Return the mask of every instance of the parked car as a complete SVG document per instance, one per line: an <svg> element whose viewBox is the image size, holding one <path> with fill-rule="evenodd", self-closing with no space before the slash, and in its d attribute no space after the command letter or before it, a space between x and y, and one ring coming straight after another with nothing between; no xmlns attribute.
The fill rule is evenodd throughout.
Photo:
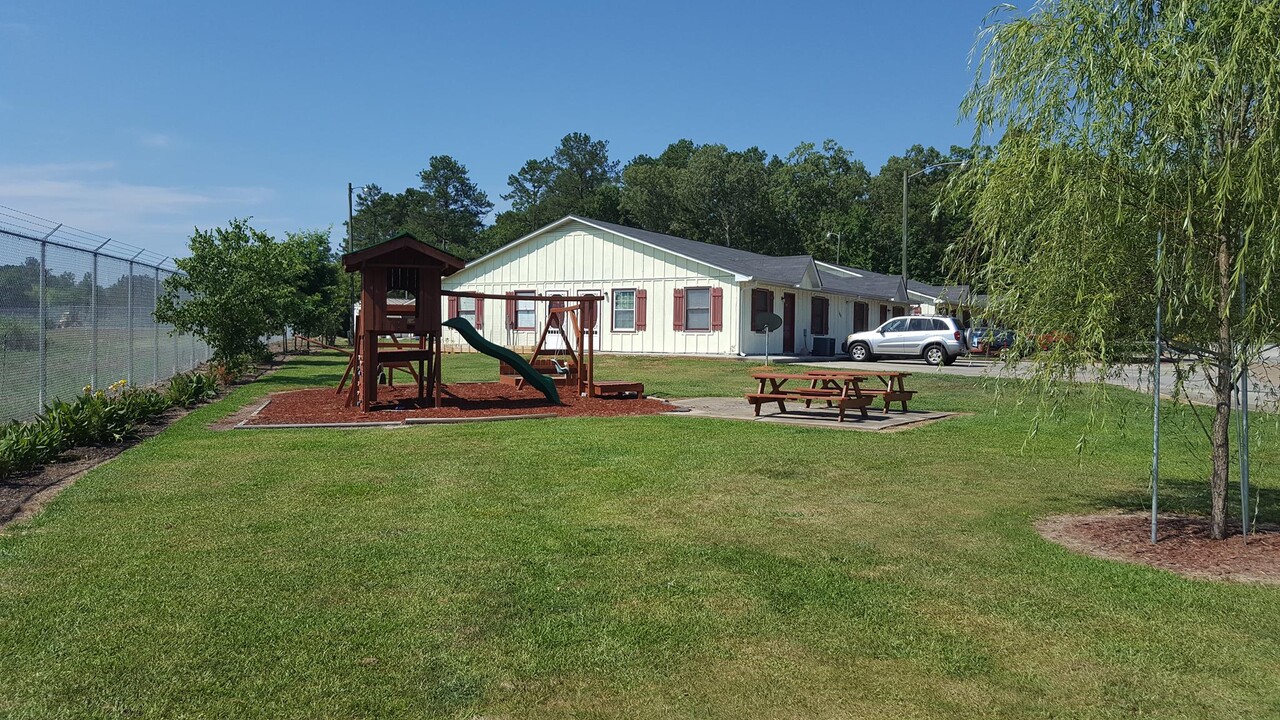
<svg viewBox="0 0 1280 720"><path fill-rule="evenodd" d="M1074 342L1074 336L1070 333L1059 331L1051 331L1037 337L1037 344L1042 351L1048 351L1052 349L1054 345L1061 343L1070 343Z"/></svg>
<svg viewBox="0 0 1280 720"><path fill-rule="evenodd" d="M952 364L956 358L967 353L963 324L955 317L923 317L914 316L893 318L873 330L848 335L843 347L853 362L868 361L880 356L891 357L922 357L929 365Z"/></svg>
<svg viewBox="0 0 1280 720"><path fill-rule="evenodd" d="M997 353L1012 347L1014 336L1013 331L1002 328L982 327L974 327L969 330L967 341L971 352L989 354Z"/></svg>
<svg viewBox="0 0 1280 720"><path fill-rule="evenodd" d="M63 312L56 324L57 328L62 329L74 327L81 327L83 324L79 312L74 310Z"/></svg>

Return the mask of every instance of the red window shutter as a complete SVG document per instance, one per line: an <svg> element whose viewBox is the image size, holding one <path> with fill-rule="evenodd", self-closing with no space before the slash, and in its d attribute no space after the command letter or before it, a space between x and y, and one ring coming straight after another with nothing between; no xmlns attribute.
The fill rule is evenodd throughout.
<svg viewBox="0 0 1280 720"><path fill-rule="evenodd" d="M450 319L458 317L459 313L459 299L455 296L449 296L447 299L448 306L447 313Z"/></svg>
<svg viewBox="0 0 1280 720"><path fill-rule="evenodd" d="M674 291L673 306L673 329L679 331L684 330L685 298L685 294L683 288L676 288Z"/></svg>
<svg viewBox="0 0 1280 720"><path fill-rule="evenodd" d="M643 289L636 290L635 311L635 331L643 331L646 329L647 307L647 292Z"/></svg>
<svg viewBox="0 0 1280 720"><path fill-rule="evenodd" d="M484 328L484 299L480 298L475 298L475 305L476 310L475 319L475 326L478 331Z"/></svg>
<svg viewBox="0 0 1280 720"><path fill-rule="evenodd" d="M515 297L509 295L506 300L506 312L507 328L514 330L517 326L517 302Z"/></svg>
<svg viewBox="0 0 1280 720"><path fill-rule="evenodd" d="M712 289L711 298L711 330L718 331L722 330L723 302L723 292L722 288L717 287Z"/></svg>

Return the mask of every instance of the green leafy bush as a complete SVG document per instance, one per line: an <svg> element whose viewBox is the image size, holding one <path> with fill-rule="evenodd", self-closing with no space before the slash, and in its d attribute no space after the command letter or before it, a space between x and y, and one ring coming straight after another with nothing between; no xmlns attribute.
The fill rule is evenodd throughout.
<svg viewBox="0 0 1280 720"><path fill-rule="evenodd" d="M199 403L206 402L216 397L218 386L218 380L213 373L198 372L182 373L171 378L165 396L169 404L176 407L189 407Z"/></svg>
<svg viewBox="0 0 1280 720"><path fill-rule="evenodd" d="M58 431L47 426L36 423L26 423L10 422L3 428L3 432L0 436L0 477L4 477L36 468L53 460L62 452L62 437Z"/></svg>
<svg viewBox="0 0 1280 720"><path fill-rule="evenodd" d="M7 352L17 352L36 351L39 347L39 338L38 329L34 324L26 323L3 317L0 321L0 353Z"/></svg>
<svg viewBox="0 0 1280 720"><path fill-rule="evenodd" d="M72 401L56 399L45 407L44 412L30 423L9 422L0 433L0 478L31 470L54 461L64 452L74 447L116 444L136 439L140 427L174 406L188 407L215 398L218 385L216 377L210 373L194 372L176 375L165 393L153 388L130 387L122 380L103 390L94 390L88 386Z"/></svg>

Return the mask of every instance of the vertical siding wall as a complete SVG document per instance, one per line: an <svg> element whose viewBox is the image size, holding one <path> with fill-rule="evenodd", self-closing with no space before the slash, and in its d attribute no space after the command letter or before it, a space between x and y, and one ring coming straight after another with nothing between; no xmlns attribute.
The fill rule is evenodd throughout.
<svg viewBox="0 0 1280 720"><path fill-rule="evenodd" d="M828 326L830 331L822 337L834 338L837 353L847 336L854 331L854 308L859 299L843 295L825 293L819 290L809 290L764 284L753 284L740 290L739 299L740 306L747 309L740 321L741 332L745 353L755 355L765 353L765 334L754 332L750 329L751 290L755 287L773 292L773 312L782 317L783 294L788 292L796 294L795 354L811 354L813 346L812 317L812 300L816 297L826 297L829 302ZM879 326L880 306L886 306L892 314L892 304L872 299L862 299L868 306L868 330ZM770 354L780 354L782 350L782 329L769 334L768 342Z"/></svg>
<svg viewBox="0 0 1280 720"><path fill-rule="evenodd" d="M692 260L687 260L600 229L574 222L547 232L443 280L444 289L499 294L533 290L540 295L560 292L571 295L594 291L604 294L595 349L605 352L640 353L736 354L739 350L740 292L732 276ZM709 332L690 332L673 330L673 298L675 288L720 287L723 293L723 330ZM483 335L492 342L511 347L533 346L547 319L547 302L536 302L536 331L515 331L508 329L505 300L485 300ZM647 293L646 330L633 332L611 331L614 289L644 289ZM455 332L446 329L445 343L463 343ZM806 304L804 323L809 323Z"/></svg>

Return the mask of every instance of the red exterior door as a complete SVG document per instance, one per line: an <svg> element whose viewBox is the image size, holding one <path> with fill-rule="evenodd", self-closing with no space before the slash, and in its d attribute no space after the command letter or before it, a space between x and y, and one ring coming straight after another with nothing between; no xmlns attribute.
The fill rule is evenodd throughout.
<svg viewBox="0 0 1280 720"><path fill-rule="evenodd" d="M783 293L783 347L782 352L790 354L795 352L795 325L796 297L794 293Z"/></svg>

